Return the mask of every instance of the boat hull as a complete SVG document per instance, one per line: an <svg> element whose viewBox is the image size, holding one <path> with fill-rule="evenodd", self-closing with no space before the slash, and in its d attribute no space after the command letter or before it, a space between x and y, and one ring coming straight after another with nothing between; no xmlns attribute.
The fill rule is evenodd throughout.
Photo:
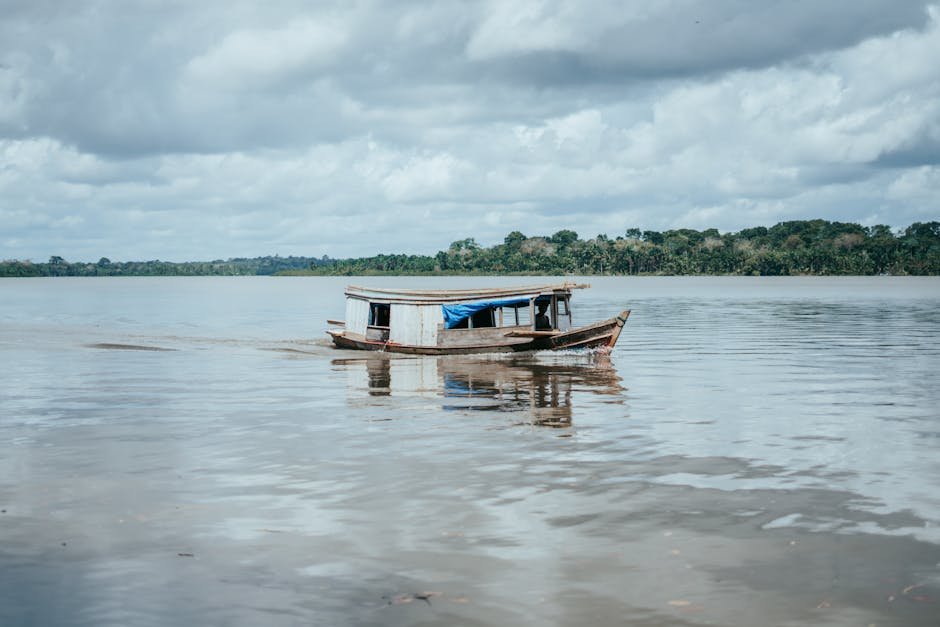
<svg viewBox="0 0 940 627"><path fill-rule="evenodd" d="M431 355L517 352L541 350L569 350L592 349L603 351L610 351L618 340L623 327L630 314L630 310L624 310L620 315L598 323L559 333L532 333L533 338L518 334L507 335L501 341L457 346L418 346L401 344L393 342L368 339L362 335L342 330L327 330L337 348L358 350L381 351L397 353Z"/></svg>

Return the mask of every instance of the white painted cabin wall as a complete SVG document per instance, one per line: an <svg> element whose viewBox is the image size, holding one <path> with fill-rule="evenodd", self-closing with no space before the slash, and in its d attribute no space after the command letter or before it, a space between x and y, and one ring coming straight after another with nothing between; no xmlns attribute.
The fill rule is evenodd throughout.
<svg viewBox="0 0 940 627"><path fill-rule="evenodd" d="M365 335L367 329L369 313L369 305L368 301L352 298L347 298L346 303L346 330L358 334Z"/></svg>
<svg viewBox="0 0 940 627"><path fill-rule="evenodd" d="M418 346L435 346L437 342L437 335L438 325L443 323L443 315L440 305L418 305L392 304L390 314L390 341L405 345Z"/></svg>

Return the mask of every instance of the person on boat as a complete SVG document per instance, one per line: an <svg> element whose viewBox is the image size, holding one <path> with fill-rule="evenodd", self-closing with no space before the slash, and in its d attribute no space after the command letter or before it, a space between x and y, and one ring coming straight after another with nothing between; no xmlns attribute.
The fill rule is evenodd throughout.
<svg viewBox="0 0 940 627"><path fill-rule="evenodd" d="M546 312L548 305L547 301L537 304L538 308L535 320L535 330L551 330L552 326L549 317Z"/></svg>

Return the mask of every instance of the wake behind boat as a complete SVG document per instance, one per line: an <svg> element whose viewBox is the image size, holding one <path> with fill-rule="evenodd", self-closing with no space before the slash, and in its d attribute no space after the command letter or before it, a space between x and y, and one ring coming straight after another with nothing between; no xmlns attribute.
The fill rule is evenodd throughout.
<svg viewBox="0 0 940 627"><path fill-rule="evenodd" d="M630 313L628 309L613 318L582 327L574 327L571 305L571 291L590 286L566 282L562 284L468 290L395 290L348 286L346 290L346 321L328 321L334 328L327 331L337 348L372 350L416 354L453 354L594 348L608 351L613 348Z"/></svg>

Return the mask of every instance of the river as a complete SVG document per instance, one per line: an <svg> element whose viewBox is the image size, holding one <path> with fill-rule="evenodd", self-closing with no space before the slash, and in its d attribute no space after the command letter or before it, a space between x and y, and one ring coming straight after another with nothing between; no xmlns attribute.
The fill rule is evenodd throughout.
<svg viewBox="0 0 940 627"><path fill-rule="evenodd" d="M573 295L575 325L633 311L611 355L575 353L412 358L333 349L325 339L326 319L343 318L343 285L457 288L553 281L528 277L496 278L173 278L0 279L0 439L0 625L227 625L938 625L940 601L940 278L588 277L593 287Z"/></svg>

